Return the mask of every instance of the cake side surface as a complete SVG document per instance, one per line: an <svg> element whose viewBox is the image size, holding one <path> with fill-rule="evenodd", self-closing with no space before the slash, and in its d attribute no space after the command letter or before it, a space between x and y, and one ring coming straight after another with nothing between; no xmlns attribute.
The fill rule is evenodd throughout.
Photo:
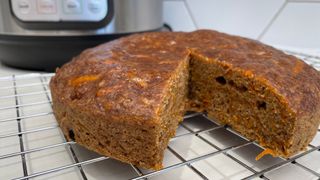
<svg viewBox="0 0 320 180"><path fill-rule="evenodd" d="M90 150L94 151L102 155L141 167L152 169L158 169L162 167L162 163L161 153L162 146L159 144L160 125L156 124L147 124L131 123L134 122L123 118L117 120L110 117L104 117L92 115L76 109L71 109L69 106L62 103L54 97L52 102L56 104L53 107L55 115L62 130L68 141L74 141Z"/></svg>
<svg viewBox="0 0 320 180"><path fill-rule="evenodd" d="M85 51L58 70L50 83L50 87L52 95L54 113L66 137L74 140L84 146L101 154L148 169L160 169L162 165L163 153L168 144L169 138L175 134L178 122L182 120L187 90L188 69L188 56L189 52L186 48L177 47L172 34L166 35L161 33L162 39L156 34L136 35L111 42Z"/></svg>

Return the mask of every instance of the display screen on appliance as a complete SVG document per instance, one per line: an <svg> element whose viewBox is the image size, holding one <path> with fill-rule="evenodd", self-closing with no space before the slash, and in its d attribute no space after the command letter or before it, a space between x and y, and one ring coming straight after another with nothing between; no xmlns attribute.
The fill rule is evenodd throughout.
<svg viewBox="0 0 320 180"><path fill-rule="evenodd" d="M108 12L108 5L106 0L11 0L12 11L17 18L22 21L29 22L52 22L69 21L76 22L81 21L98 22L102 20L107 16Z"/></svg>

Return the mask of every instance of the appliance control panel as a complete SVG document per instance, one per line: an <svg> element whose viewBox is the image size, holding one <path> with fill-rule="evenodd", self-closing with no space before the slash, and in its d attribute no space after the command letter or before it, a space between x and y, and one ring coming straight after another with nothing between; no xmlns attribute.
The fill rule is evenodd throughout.
<svg viewBox="0 0 320 180"><path fill-rule="evenodd" d="M12 11L16 17L20 20L24 22L62 22L60 21L69 22L98 22L102 20L107 16L108 12L108 4L106 0L11 0Z"/></svg>

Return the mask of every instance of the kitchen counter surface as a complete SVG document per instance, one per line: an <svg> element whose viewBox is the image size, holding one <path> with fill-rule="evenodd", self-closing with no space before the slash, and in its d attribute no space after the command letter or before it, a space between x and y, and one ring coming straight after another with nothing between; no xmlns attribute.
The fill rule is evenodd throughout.
<svg viewBox="0 0 320 180"><path fill-rule="evenodd" d="M11 67L9 67L1 63L0 64L0 76L9 76L15 74L21 74L36 73L41 73L41 71L27 70L20 69ZM42 73L44 73L43 71Z"/></svg>

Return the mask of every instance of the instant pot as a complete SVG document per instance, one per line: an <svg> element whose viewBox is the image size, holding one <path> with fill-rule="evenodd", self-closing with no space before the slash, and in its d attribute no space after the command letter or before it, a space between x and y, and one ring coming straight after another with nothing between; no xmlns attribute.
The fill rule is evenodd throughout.
<svg viewBox="0 0 320 180"><path fill-rule="evenodd" d="M65 63L78 54L84 49L95 46L101 43L130 34L135 33L151 31L159 31L163 26L162 12L163 4L162 0L0 0L0 59L4 64L16 67L51 71Z"/></svg>

